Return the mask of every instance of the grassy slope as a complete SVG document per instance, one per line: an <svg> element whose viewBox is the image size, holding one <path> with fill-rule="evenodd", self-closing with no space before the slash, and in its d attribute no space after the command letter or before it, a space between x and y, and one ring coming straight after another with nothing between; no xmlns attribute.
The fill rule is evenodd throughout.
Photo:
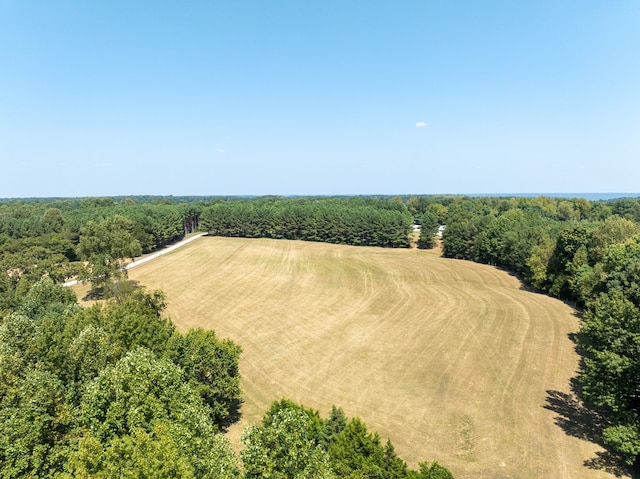
<svg viewBox="0 0 640 479"><path fill-rule="evenodd" d="M206 238L130 271L130 277L151 289L160 288L168 294L169 314L179 328L208 327L242 345L241 374L245 401L242 421L228 432L235 442L245 424L258 421L271 401L285 396L327 414L332 404L342 406L349 415L358 415L373 429L392 440L398 453L414 467L418 461L435 459L450 468L457 478L593 478L614 476L583 466L600 451L596 445L565 434L556 423L556 414L545 407L548 392L569 393L569 379L575 375L578 359L568 335L578 330L578 321L573 310L561 302L522 289L519 280L493 267L445 259L426 251L351 247L288 241Z"/></svg>

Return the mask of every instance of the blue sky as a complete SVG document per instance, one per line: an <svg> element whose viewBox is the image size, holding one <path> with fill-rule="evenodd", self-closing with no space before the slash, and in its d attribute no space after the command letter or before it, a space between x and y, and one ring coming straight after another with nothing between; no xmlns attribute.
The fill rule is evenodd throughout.
<svg viewBox="0 0 640 479"><path fill-rule="evenodd" d="M133 195L394 194L567 192L638 192L640 173L640 3L636 0L422 1L160 1L0 0L0 197Z"/></svg>

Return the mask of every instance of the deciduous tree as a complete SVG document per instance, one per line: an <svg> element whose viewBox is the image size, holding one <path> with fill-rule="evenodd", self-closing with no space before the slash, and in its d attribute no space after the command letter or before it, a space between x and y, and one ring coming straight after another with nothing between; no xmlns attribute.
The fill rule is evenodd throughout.
<svg viewBox="0 0 640 479"><path fill-rule="evenodd" d="M124 267L124 261L128 258L132 259L142 253L140 242L132 236L133 222L122 216L117 215L98 222L89 221L81 231L80 241L77 250L78 256L87 263L87 272L84 279L89 279L96 288L104 286L115 279L126 277L126 271Z"/></svg>

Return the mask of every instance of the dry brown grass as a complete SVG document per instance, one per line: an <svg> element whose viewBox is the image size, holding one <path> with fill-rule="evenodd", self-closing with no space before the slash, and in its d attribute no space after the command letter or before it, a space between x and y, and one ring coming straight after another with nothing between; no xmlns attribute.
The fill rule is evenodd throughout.
<svg viewBox="0 0 640 479"><path fill-rule="evenodd" d="M569 305L523 289L519 280L495 268L464 261L447 260L429 251L350 247L304 242L204 237L181 249L130 271L130 277L151 289L164 289L169 301L168 313L181 330L197 327L213 328L219 336L231 338L242 346L241 370L244 402L241 422L230 429L229 435L237 445L240 432L249 422L257 422L272 401L286 396L326 415L333 403L344 408L348 415L361 417L371 429L392 440L398 453L414 467L418 461L435 459L452 470L456 478L588 478L611 477L607 472L584 465L601 451L597 445L566 433L556 422L560 419L549 407L547 391L554 391L556 399L569 398L571 378L575 376L578 360L570 334L578 331L578 319Z"/></svg>

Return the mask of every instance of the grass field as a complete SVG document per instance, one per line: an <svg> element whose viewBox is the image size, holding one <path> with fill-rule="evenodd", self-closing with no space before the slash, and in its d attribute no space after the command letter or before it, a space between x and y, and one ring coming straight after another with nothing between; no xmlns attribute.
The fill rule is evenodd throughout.
<svg viewBox="0 0 640 479"><path fill-rule="evenodd" d="M415 467L418 461L435 459L452 470L456 478L570 478L581 479L615 477L602 469L586 466L601 452L597 445L569 434L558 424L558 413L549 408L549 393L558 400L570 399L570 380L575 374L579 360L569 335L578 330L578 319L571 308L562 302L525 290L516 278L489 266L441 258L434 252L354 247L287 241L204 237L172 253L130 271L130 278L151 289L165 290L169 304L168 313L181 330L196 327L213 328L219 336L231 338L242 346L241 371L244 402L241 421L228 431L235 445L243 427L259 420L270 403L285 396L327 415L333 403L344 408L348 415L360 416L370 428L391 439L400 455ZM557 410L569 405L555 404Z"/></svg>

